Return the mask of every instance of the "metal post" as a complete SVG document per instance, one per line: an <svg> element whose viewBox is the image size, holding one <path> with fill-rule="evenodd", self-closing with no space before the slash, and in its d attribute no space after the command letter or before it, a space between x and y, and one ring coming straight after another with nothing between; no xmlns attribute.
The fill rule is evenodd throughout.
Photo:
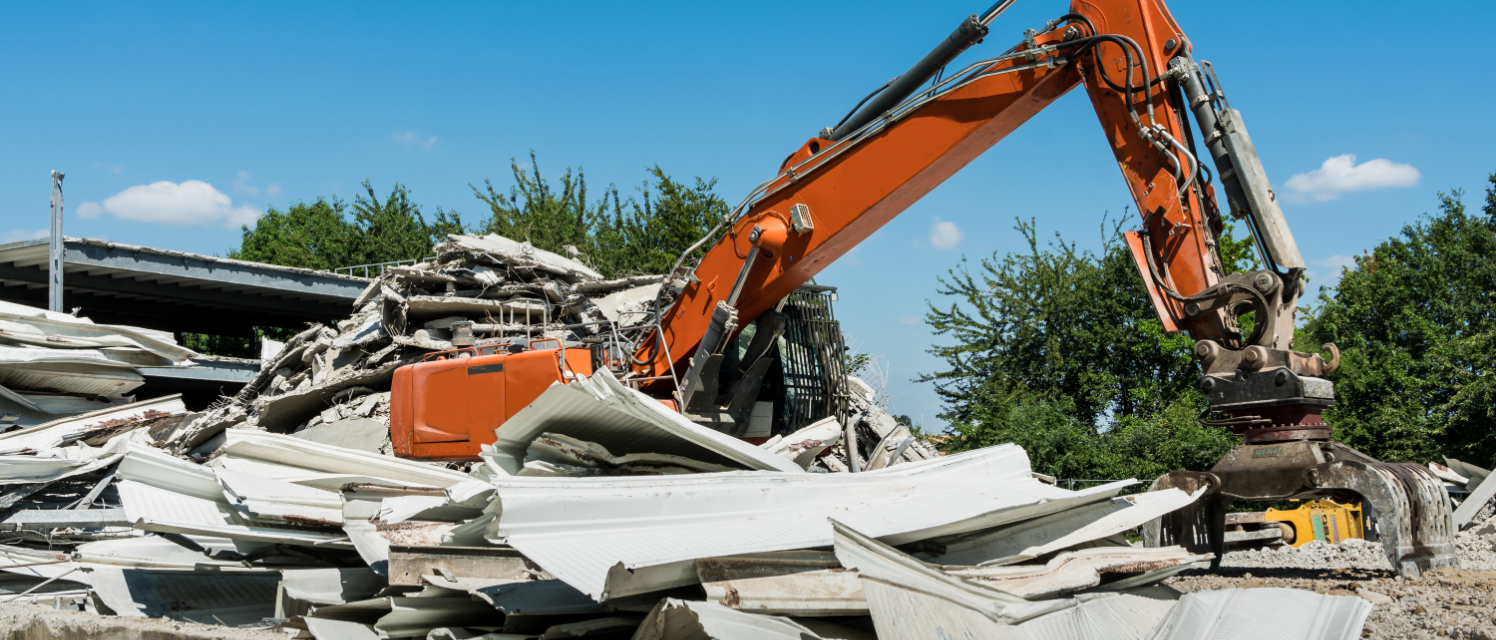
<svg viewBox="0 0 1496 640"><path fill-rule="evenodd" d="M63 212L64 208L62 186L64 173L53 170L51 173L52 179L51 210L51 230L49 256L49 310L63 313Z"/></svg>

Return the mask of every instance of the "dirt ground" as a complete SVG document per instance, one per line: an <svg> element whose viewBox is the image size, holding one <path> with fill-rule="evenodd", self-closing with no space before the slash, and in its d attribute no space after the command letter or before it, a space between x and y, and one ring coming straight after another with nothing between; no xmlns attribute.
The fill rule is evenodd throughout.
<svg viewBox="0 0 1496 640"><path fill-rule="evenodd" d="M1278 587L1294 588L1335 595L1360 596L1375 605L1361 637L1391 639L1453 638L1463 640L1496 640L1496 547L1496 536L1478 536L1463 532L1457 539L1461 569L1439 569L1413 579L1401 578L1391 569L1379 545L1354 539L1337 546L1314 542L1299 549L1229 552L1218 571L1190 571L1165 583L1186 592L1229 588Z"/></svg>

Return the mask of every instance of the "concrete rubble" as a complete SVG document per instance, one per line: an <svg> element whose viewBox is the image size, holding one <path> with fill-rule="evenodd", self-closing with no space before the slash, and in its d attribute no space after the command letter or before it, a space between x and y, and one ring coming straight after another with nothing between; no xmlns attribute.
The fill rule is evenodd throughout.
<svg viewBox="0 0 1496 640"><path fill-rule="evenodd" d="M877 405L867 385L852 380L849 411L755 445L688 420L604 370L554 385L497 430L498 439L472 464L420 462L392 457L388 430L390 378L396 368L453 346L581 342L600 321L637 324L662 283L652 275L607 281L580 262L495 236L454 236L436 247L436 261L392 269L369 285L351 318L335 326L313 326L282 344L267 343L259 375L240 393L194 415L175 397L117 403L0 435L0 599L129 619L161 618L226 627L224 637L359 638L480 638L791 639L1228 637L1217 612L1223 601L1272 610L1302 638L1358 638L1366 616L1359 599L1274 589L1184 594L1160 583L1208 559L1178 547L1142 549L1125 537L1144 523L1199 499L1176 489L1144 494L1132 479L1070 492L1034 473L1025 450L1012 444L943 456ZM72 348L186 358L194 355L148 334L97 328L48 334L83 341Z"/></svg>

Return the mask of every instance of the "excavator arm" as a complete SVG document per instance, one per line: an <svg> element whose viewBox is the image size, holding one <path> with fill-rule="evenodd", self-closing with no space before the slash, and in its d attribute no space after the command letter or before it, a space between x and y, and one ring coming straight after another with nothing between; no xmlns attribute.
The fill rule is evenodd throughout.
<svg viewBox="0 0 1496 640"><path fill-rule="evenodd" d="M637 342L628 375L656 396L673 396L686 415L742 411L757 396L754 362L768 356L760 330L731 390L717 384L724 353L747 320L773 326L775 307L797 288L1078 84L1084 86L1141 219L1140 228L1125 237L1163 327L1193 336L1203 372L1200 384L1215 418L1202 423L1230 428L1246 440L1208 472L1173 472L1152 486L1206 492L1196 506L1157 522L1148 530L1148 541L1223 553L1224 511L1231 501L1329 497L1343 503L1364 501L1391 564L1406 575L1455 563L1451 512L1438 480L1417 464L1381 463L1334 441L1321 413L1334 402L1333 385L1322 377L1339 365L1334 345L1324 345L1332 359L1293 350L1293 331L1304 265L1239 112L1231 108L1209 63L1194 60L1192 44L1160 0L1074 0L1069 11L1002 54L944 74L957 55L987 37L990 22L1013 2L1004 0L982 14L969 17L919 63L860 103L846 119L806 142L696 247L685 253L662 289L656 330ZM1224 225L1213 182L1221 183L1231 215L1245 222L1264 265L1258 272L1227 274L1217 244ZM696 264L686 261L701 245L708 248ZM1243 315L1252 314L1251 330L1243 334ZM1059 160L1027 157L1026 162Z"/></svg>
<svg viewBox="0 0 1496 640"><path fill-rule="evenodd" d="M662 332L640 344L635 357L639 377L661 379L686 377L703 338L725 336L711 328L720 304L730 307L738 318L756 318L1076 85L1084 85L1144 224L1128 239L1163 326L1237 349L1245 348L1236 317L1246 301L1259 319L1283 316L1280 322L1258 321L1253 342L1288 350L1302 262L1277 208L1261 213L1232 200L1235 210L1271 229L1292 258L1281 263L1297 271L1262 273L1269 285L1255 288L1227 280L1216 243L1223 224L1189 131L1181 80L1198 76L1188 41L1165 7L1154 0L1075 2L1071 13L1037 31L1027 31L1023 41L1002 55L978 62L933 84L926 81L939 70L928 56L853 115L806 142L785 160L778 175L755 190L719 229L703 259L677 281L683 288L660 321ZM942 66L987 33L987 25L1007 4L965 20L932 54ZM1260 175L1255 153L1245 159L1223 154L1215 164L1253 164ZM898 96L900 81L918 87ZM1258 288L1289 293L1272 299Z"/></svg>

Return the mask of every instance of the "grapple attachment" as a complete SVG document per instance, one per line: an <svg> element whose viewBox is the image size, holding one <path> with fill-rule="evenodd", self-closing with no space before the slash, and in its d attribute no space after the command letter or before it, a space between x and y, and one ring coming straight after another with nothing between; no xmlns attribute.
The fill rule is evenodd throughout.
<svg viewBox="0 0 1496 640"><path fill-rule="evenodd" d="M1143 536L1146 546L1180 545L1194 552L1216 554L1213 567L1218 566L1224 551L1225 513L1233 501L1326 498L1342 502L1360 501L1369 514L1368 538L1380 541L1392 567L1404 576L1413 577L1432 569L1458 566L1453 515L1442 483L1427 469L1412 463L1382 463L1335 441L1302 441L1265 444L1244 444L1233 449L1208 472L1173 472L1157 479L1149 490L1176 488L1191 492L1206 487L1206 495L1189 507L1147 524Z"/></svg>

